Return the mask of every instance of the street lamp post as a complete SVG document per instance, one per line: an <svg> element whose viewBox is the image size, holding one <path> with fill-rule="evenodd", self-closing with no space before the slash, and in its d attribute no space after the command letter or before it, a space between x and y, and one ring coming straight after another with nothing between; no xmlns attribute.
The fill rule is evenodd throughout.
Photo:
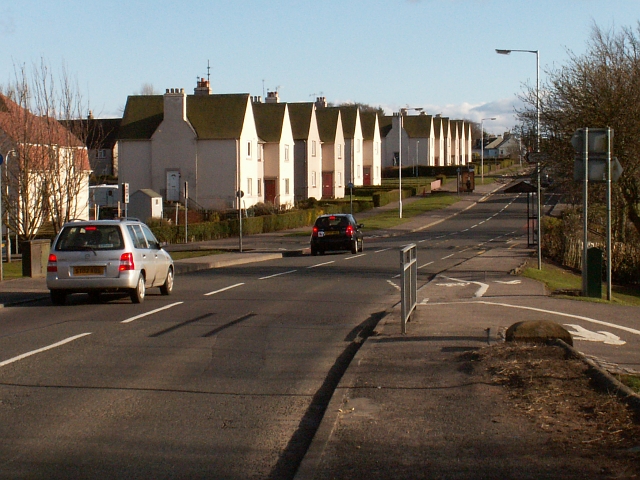
<svg viewBox="0 0 640 480"><path fill-rule="evenodd" d="M536 136L536 153L540 153L540 106L539 63L539 50L527 50L495 49L496 53L504 55L508 55L512 52L516 52L531 53L536 55ZM536 170L537 178L537 232L538 242L537 246L538 268L540 271L542 268L541 241L541 174L540 161L538 157Z"/></svg>
<svg viewBox="0 0 640 480"><path fill-rule="evenodd" d="M481 160L481 183L483 183L484 177L484 167L483 169L484 161L484 135L483 124L484 120L496 120L496 117L492 117L490 118L482 118L481 121L481 136L480 140Z"/></svg>

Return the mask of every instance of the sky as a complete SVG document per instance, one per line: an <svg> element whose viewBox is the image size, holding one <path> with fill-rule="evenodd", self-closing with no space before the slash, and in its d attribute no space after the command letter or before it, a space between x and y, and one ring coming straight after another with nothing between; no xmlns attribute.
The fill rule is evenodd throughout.
<svg viewBox="0 0 640 480"><path fill-rule="evenodd" d="M28 71L44 60L59 77L63 68L75 81L83 101L96 117L121 118L128 96L142 93L143 85L152 85L156 93L164 93L167 88L183 88L191 94L199 77L209 78L213 93L246 93L263 96L276 89L282 102L309 102L322 95L331 103L357 102L382 107L388 115L402 108L423 108L427 113L479 122L483 119L484 130L498 135L517 126L518 95L526 85L536 85L536 54L514 52L510 56L496 54L495 49L539 50L541 86L548 71L567 65L570 54L584 54L594 24L604 30L637 27L640 20L640 0L269 0L171 0L0 0L0 85L8 85L23 64Z"/></svg>

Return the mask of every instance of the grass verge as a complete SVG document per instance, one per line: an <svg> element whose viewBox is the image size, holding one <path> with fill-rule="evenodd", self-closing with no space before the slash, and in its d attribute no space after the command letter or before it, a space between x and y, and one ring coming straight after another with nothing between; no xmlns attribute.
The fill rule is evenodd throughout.
<svg viewBox="0 0 640 480"><path fill-rule="evenodd" d="M214 255L228 253L224 251L218 250L211 249L213 250L199 250L179 251L169 252L173 260L180 260L189 258L193 258L197 257Z"/></svg>
<svg viewBox="0 0 640 480"><path fill-rule="evenodd" d="M606 284L603 283L602 298L581 297L582 281L581 275L569 270L550 263L544 262L541 270L527 266L521 273L521 275L543 282L554 295L564 295L573 299L584 301L602 302L609 303L606 299ZM640 306L640 289L622 286L612 285L612 303L631 306Z"/></svg>
<svg viewBox="0 0 640 480"><path fill-rule="evenodd" d="M635 392L640 394L640 377L635 375L618 375L618 378L622 383L630 388Z"/></svg>
<svg viewBox="0 0 640 480"><path fill-rule="evenodd" d="M453 194L441 193L422 198L407 204L403 206L403 218L399 218L398 210L391 210L366 218L363 222L367 230L372 230L390 228L406 222L412 218L419 215L430 211L442 209L455 203L461 198Z"/></svg>
<svg viewBox="0 0 640 480"><path fill-rule="evenodd" d="M14 261L10 263L3 263L3 278L5 279L22 278L22 261Z"/></svg>

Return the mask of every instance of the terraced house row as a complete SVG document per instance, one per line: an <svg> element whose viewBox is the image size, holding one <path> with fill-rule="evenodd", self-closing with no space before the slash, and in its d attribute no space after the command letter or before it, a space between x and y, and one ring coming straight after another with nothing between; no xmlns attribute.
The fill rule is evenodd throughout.
<svg viewBox="0 0 640 480"><path fill-rule="evenodd" d="M208 80L200 79L193 94L187 95L183 89L167 89L164 95L137 95L128 97L114 147L117 154L117 171L113 171L121 183L128 183L131 192L144 189L158 192L165 201L183 201L187 183L189 200L204 208L220 210L241 207L246 209L262 201L279 206L288 206L307 198L343 198L348 185L381 185L382 169L397 165L401 143L403 166L422 165L465 165L471 161L471 126L468 122L423 114L384 116L352 106L329 107L324 97L317 98L315 102L281 103L277 92L269 92L265 99L247 94L212 94ZM101 155L97 152L89 156L96 159Z"/></svg>

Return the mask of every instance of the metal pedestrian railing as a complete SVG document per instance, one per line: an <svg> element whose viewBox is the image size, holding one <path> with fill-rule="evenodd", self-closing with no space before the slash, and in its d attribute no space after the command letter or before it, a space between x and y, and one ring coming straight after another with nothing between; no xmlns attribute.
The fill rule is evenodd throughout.
<svg viewBox="0 0 640 480"><path fill-rule="evenodd" d="M402 270L401 275L401 333L406 335L406 325L409 320L412 313L416 307L417 301L417 248L415 244L409 244L400 251L400 261Z"/></svg>

